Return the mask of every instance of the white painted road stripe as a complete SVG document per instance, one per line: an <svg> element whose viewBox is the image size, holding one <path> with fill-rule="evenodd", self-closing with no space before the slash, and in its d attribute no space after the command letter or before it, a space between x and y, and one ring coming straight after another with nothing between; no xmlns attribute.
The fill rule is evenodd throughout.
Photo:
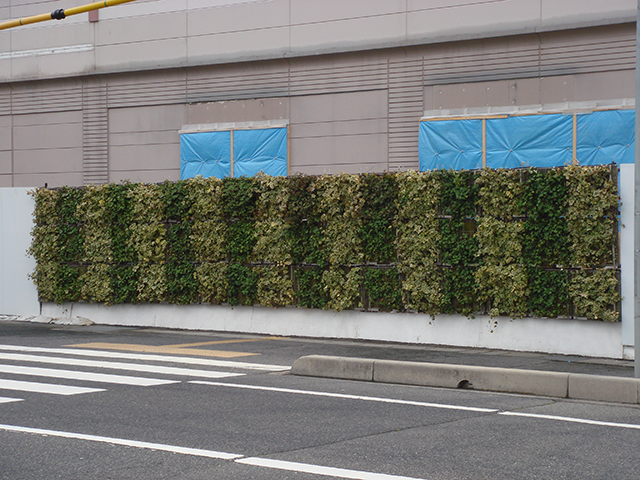
<svg viewBox="0 0 640 480"><path fill-rule="evenodd" d="M246 458L235 460L238 463L268 468L321 475L347 479L366 480L421 480L414 477L399 476L351 470L307 464L260 458Z"/></svg>
<svg viewBox="0 0 640 480"><path fill-rule="evenodd" d="M238 463L267 468L316 474L348 479L373 480L425 480L412 477L405 477L328 467L260 458L245 458L241 455L215 451L144 442L139 441L66 432L0 424L0 430L13 432L34 434L97 442L146 449L225 460L232 460Z"/></svg>
<svg viewBox="0 0 640 480"><path fill-rule="evenodd" d="M140 386L155 386L176 383L180 381L130 376L97 373L56 369L8 365L4 365L0 364L0 373L6 373L67 379L118 384Z"/></svg>
<svg viewBox="0 0 640 480"><path fill-rule="evenodd" d="M13 426L9 425L0 425L0 430L59 437L81 440L105 443L125 446L145 449L149 449L196 456L227 460L232 460L242 456L229 453L167 445L115 438L90 435L60 431L49 430L26 427Z"/></svg>
<svg viewBox="0 0 640 480"><path fill-rule="evenodd" d="M500 415L524 417L560 421L598 426L602 426L622 428L635 429L640 430L640 425L636 424L631 424L599 421L569 417L558 416L539 414L515 412L499 412Z"/></svg>
<svg viewBox="0 0 640 480"><path fill-rule="evenodd" d="M105 391L104 389L59 385L43 383L0 379L0 389L13 390L31 392L64 395L72 395Z"/></svg>
<svg viewBox="0 0 640 480"><path fill-rule="evenodd" d="M0 345L0 350L29 352L34 353L45 353L70 355L121 359L190 364L217 367L245 369L267 371L283 371L290 370L291 366L272 365L207 359L176 356L170 356L151 354L138 354L96 350L56 348L31 347L11 345Z"/></svg>
<svg viewBox="0 0 640 480"><path fill-rule="evenodd" d="M115 369L160 374L210 378L225 378L245 375L240 373L232 373L192 369L164 366L130 363L100 361L35 355L3 353L0 353L0 359L6 360L57 364L88 367Z"/></svg>
<svg viewBox="0 0 640 480"><path fill-rule="evenodd" d="M356 400L372 401L376 402L396 404L436 408L477 412L488 413L497 413L499 409L492 409L432 403L402 400L378 397L372 397L333 393L290 389L239 384L233 384L217 382L201 381L191 381L188 383L216 386L269 391L284 393L302 394L307 395L329 397Z"/></svg>
<svg viewBox="0 0 640 480"><path fill-rule="evenodd" d="M13 398L4 397L0 397L0 404L5 403L15 402L19 401L23 401L23 399Z"/></svg>

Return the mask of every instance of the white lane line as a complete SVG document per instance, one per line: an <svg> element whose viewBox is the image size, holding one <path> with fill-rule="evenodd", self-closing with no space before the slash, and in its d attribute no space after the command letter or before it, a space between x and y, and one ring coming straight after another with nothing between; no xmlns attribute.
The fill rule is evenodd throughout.
<svg viewBox="0 0 640 480"><path fill-rule="evenodd" d="M78 440L90 441L137 448L153 450L225 460L232 460L238 463L267 468L316 474L348 479L371 480L423 480L412 477L406 477L351 470L307 464L260 458L245 458L241 455L230 453L208 450L153 443L109 437L98 436L68 432L0 424L0 430L12 432L25 433L66 438Z"/></svg>
<svg viewBox="0 0 640 480"><path fill-rule="evenodd" d="M0 391L1 389L31 392L64 395L72 395L105 391L104 389L59 385L35 382L29 382L12 380L0 379Z"/></svg>
<svg viewBox="0 0 640 480"><path fill-rule="evenodd" d="M15 402L19 401L23 401L23 399L16 398L0 397L0 404L5 403Z"/></svg>
<svg viewBox="0 0 640 480"><path fill-rule="evenodd" d="M599 421L569 417L539 414L504 411L506 412L499 412L499 415L523 417L541 419L560 421L600 426L634 429L640 430L640 425L636 424L631 424Z"/></svg>
<svg viewBox="0 0 640 480"><path fill-rule="evenodd" d="M396 404L426 407L456 410L489 413L497 413L499 409L493 409L432 403L394 399L379 397L372 397L333 393L326 392L310 391L271 387L258 386L239 384L233 384L217 382L199 381L193 380L188 383L216 386L277 392L284 393L302 394L307 395L338 398L354 400L360 400Z"/></svg>
<svg viewBox="0 0 640 480"><path fill-rule="evenodd" d="M232 373L174 367L131 363L100 361L35 355L4 353L0 353L0 359L5 360L46 363L77 366L113 369L172 375L211 378L223 378L239 376L245 375L241 373Z"/></svg>
<svg viewBox="0 0 640 480"><path fill-rule="evenodd" d="M150 354L138 354L95 350L56 348L31 347L11 345L0 345L0 350L28 352L35 353L45 353L108 358L121 359L151 361L173 363L181 363L207 366L244 369L267 371L285 371L290 370L291 366L272 365L207 359L176 356L169 356Z"/></svg>
<svg viewBox="0 0 640 480"><path fill-rule="evenodd" d="M240 455L215 451L183 447L116 438L90 435L69 432L49 430L0 424L0 430L66 438L89 441L112 444L138 448L156 450L196 456L226 460L232 460L243 457Z"/></svg>
<svg viewBox="0 0 640 480"><path fill-rule="evenodd" d="M351 470L331 467L327 467L301 463L284 461L261 458L242 458L234 461L238 463L274 469L329 476L347 479L366 480L423 480L412 477L399 476Z"/></svg>
<svg viewBox="0 0 640 480"><path fill-rule="evenodd" d="M179 383L179 381L121 375L117 375L87 372L45 368L10 365L4 365L0 364L0 373L5 373L67 379L127 385L142 386L152 386L163 385L173 383Z"/></svg>

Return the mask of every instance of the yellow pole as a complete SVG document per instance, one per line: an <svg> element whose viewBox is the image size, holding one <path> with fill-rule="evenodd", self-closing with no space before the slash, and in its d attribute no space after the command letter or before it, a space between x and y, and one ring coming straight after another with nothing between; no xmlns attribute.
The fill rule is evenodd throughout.
<svg viewBox="0 0 640 480"><path fill-rule="evenodd" d="M137 0L104 0L102 1L67 9L59 9L51 13L43 14L12 20L6 22L0 23L0 30L2 30L24 25L46 21L54 19L59 20L63 19L69 16L116 5L131 2Z"/></svg>

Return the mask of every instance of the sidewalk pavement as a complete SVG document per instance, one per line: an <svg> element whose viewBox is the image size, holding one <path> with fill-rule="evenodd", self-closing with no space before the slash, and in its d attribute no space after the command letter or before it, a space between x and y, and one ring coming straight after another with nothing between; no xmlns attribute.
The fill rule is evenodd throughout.
<svg viewBox="0 0 640 480"><path fill-rule="evenodd" d="M466 388L478 390L611 402L636 404L640 403L640 379L634 378L634 361L622 360L470 348L461 348L438 346L424 346L376 345L364 342L349 349L348 355L310 355L299 358L292 367L291 374L310 376L450 388ZM366 356L359 355L366 352Z"/></svg>

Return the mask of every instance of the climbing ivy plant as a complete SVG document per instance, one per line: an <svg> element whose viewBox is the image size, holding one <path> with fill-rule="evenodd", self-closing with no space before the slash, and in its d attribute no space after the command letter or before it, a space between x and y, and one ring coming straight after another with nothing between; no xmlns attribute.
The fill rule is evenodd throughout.
<svg viewBox="0 0 640 480"><path fill-rule="evenodd" d="M356 309L473 315L478 312L512 316L582 317L607 321L619 321L620 283L619 279L617 170L610 166L539 169L416 172L279 177L201 178L152 185L127 183L74 188L38 189L33 194L35 201L33 240L29 252L37 261L32 275L42 301L63 303L79 301L107 304L149 302L282 306L341 310Z"/></svg>

